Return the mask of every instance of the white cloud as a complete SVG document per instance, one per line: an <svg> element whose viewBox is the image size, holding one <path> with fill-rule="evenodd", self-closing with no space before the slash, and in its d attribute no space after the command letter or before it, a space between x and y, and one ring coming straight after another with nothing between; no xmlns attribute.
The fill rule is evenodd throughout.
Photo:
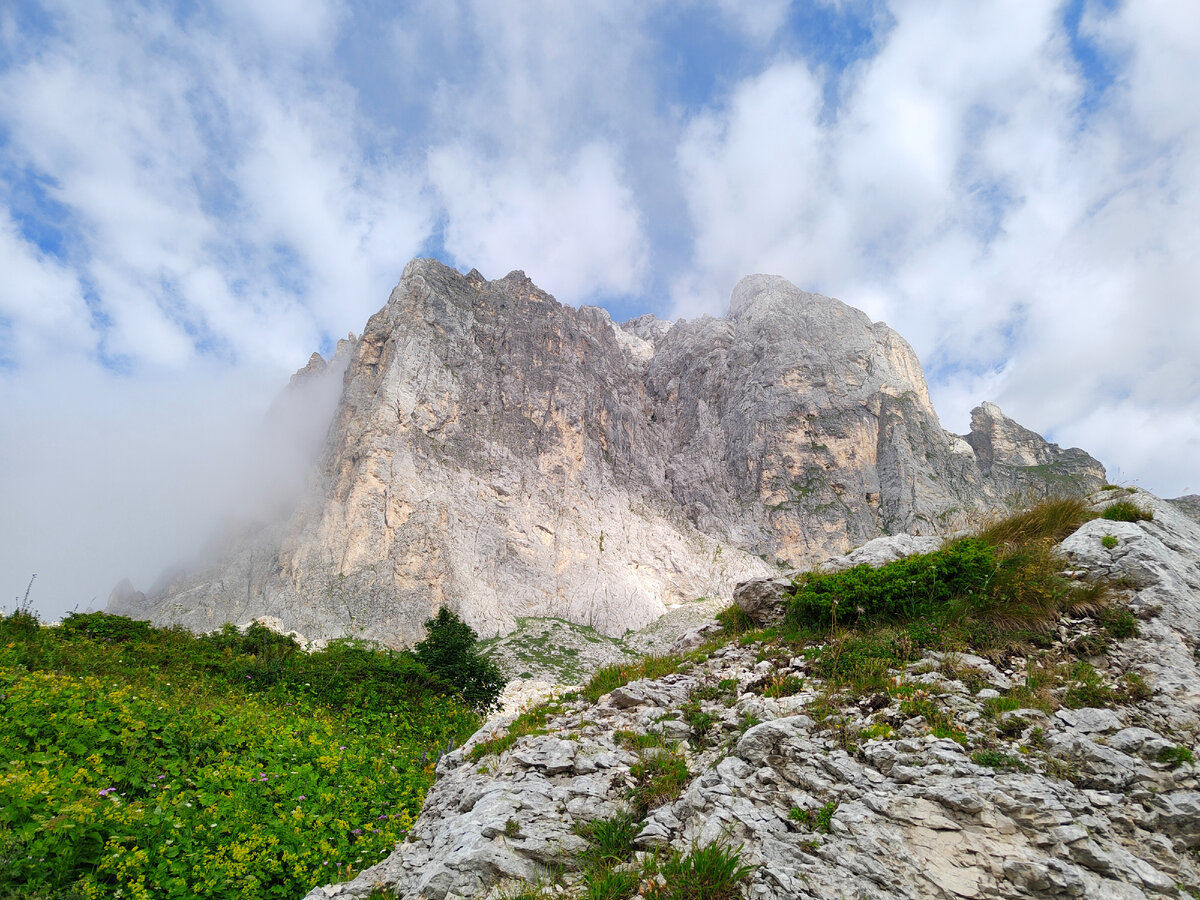
<svg viewBox="0 0 1200 900"><path fill-rule="evenodd" d="M1183 489L1180 468L1116 425L1122 415L1151 421L1157 414L1185 445L1195 437L1186 422L1200 420L1195 393L1200 371L1193 348L1200 342L1200 306L1194 300L1200 269L1194 249L1200 242L1199 112L1186 91L1200 76L1196 55L1200 10L1181 14L1177 3L1128 4L1087 26L1120 65L1117 81L1094 109L1080 107L1088 89L1053 3L929 4L893 3L894 22L879 50L844 75L836 118L821 119L814 73L796 62L778 61L736 87L723 104L696 117L680 143L681 172L696 232L693 273L675 284L676 312L722 311L729 288L739 275L764 269L870 309L910 339L933 374L933 397L949 426L963 429L972 404L992 398L1021 421L1129 471L1144 463L1160 474L1164 494Z"/></svg>
<svg viewBox="0 0 1200 900"><path fill-rule="evenodd" d="M493 279L518 268L565 302L578 303L597 293L632 292L639 287L647 262L638 209L609 148L599 145L584 146L570 165L560 172L536 172L516 162L507 167L493 166L458 147L441 148L430 153L430 177L448 214L444 245L459 261L471 264Z"/></svg>

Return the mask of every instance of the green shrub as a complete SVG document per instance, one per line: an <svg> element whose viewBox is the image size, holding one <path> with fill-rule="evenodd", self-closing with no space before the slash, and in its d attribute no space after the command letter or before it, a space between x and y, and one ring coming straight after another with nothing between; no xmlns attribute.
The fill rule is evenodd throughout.
<svg viewBox="0 0 1200 900"><path fill-rule="evenodd" d="M151 622L142 620L134 620L125 616L113 615L101 612L87 613L72 613L67 614L60 626L64 633L86 637L93 640L116 643L147 639L151 631Z"/></svg>
<svg viewBox="0 0 1200 900"><path fill-rule="evenodd" d="M1104 535L1101 539L1102 546L1107 549L1113 549L1119 544L1119 540L1114 535Z"/></svg>
<svg viewBox="0 0 1200 900"><path fill-rule="evenodd" d="M837 574L807 573L798 581L787 611L787 622L795 627L828 628L864 621L877 623L915 620L939 612L958 596L982 589L997 568L992 548L976 539L966 537L932 553L916 555L876 568L863 564Z"/></svg>
<svg viewBox="0 0 1200 900"><path fill-rule="evenodd" d="M427 637L414 648L415 656L431 673L454 687L471 707L481 712L495 708L506 682L498 667L479 652L477 637L474 631L448 608L442 607L435 617L425 622Z"/></svg>
<svg viewBox="0 0 1200 900"><path fill-rule="evenodd" d="M1143 509L1131 501L1118 501L1106 507L1101 513L1101 517L1107 520L1127 522L1134 522L1153 519L1153 512Z"/></svg>

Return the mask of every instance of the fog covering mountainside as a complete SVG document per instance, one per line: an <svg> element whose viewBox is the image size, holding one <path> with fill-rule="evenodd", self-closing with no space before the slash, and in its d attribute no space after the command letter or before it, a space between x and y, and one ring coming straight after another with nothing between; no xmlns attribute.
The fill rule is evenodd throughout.
<svg viewBox="0 0 1200 900"><path fill-rule="evenodd" d="M614 635L646 625L672 605L699 597L728 598L737 582L784 568L812 565L883 534L944 532L1021 498L1093 491L1104 483L1104 468L1084 451L1051 445L986 402L973 412L970 435L956 436L940 428L917 357L902 336L838 300L804 292L780 277L753 274L735 286L727 316L671 323L646 316L618 325L601 308L563 306L517 271L495 281L417 258L359 338L343 341L329 365L316 355L286 390L276 409L306 408L296 397L341 378L340 399L298 501L222 535L198 561L169 573L144 594L125 582L109 598L108 611L203 630L268 614L310 638L355 634L394 646L413 643L433 610L449 605L484 637L509 631L518 617L556 616Z"/></svg>

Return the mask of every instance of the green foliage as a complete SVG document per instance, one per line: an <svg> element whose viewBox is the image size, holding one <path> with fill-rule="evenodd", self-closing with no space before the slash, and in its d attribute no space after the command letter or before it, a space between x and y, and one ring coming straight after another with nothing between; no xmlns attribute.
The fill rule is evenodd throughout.
<svg viewBox="0 0 1200 900"><path fill-rule="evenodd" d="M753 873L753 867L742 863L739 848L729 848L716 842L703 847L695 847L687 854L673 853L660 865L659 870L666 882L665 889L655 895L663 900L732 900L740 895L738 885Z"/></svg>
<svg viewBox="0 0 1200 900"><path fill-rule="evenodd" d="M415 647L415 656L433 675L454 686L468 705L480 712L495 708L506 681L496 665L479 653L476 633L454 613L443 606L435 617L425 622L427 637Z"/></svg>
<svg viewBox="0 0 1200 900"><path fill-rule="evenodd" d="M1115 548L1119 544L1119 540L1114 535L1104 535L1101 539L1102 546L1110 550Z"/></svg>
<svg viewBox="0 0 1200 900"><path fill-rule="evenodd" d="M630 773L637 783L629 791L629 798L640 819L648 812L679 796L690 778L685 759L672 749L657 748L641 755L638 762L631 766Z"/></svg>
<svg viewBox="0 0 1200 900"><path fill-rule="evenodd" d="M654 679L679 671L685 661L682 656L675 654L646 657L635 662L614 664L598 669L581 691L582 696L594 704L603 695L630 682L641 679Z"/></svg>
<svg viewBox="0 0 1200 900"><path fill-rule="evenodd" d="M1020 546L1042 543L1059 543L1085 522L1095 517L1080 497L1063 497L1044 500L1031 507L992 522L980 530L977 535L980 540L993 547Z"/></svg>
<svg viewBox="0 0 1200 900"><path fill-rule="evenodd" d="M722 629L722 635L726 637L737 637L753 630L755 626L752 618L735 603L717 613L716 618Z"/></svg>
<svg viewBox="0 0 1200 900"><path fill-rule="evenodd" d="M1047 500L1030 509L993 522L976 534L953 541L932 553L912 556L875 569L864 565L836 574L809 573L798 580L785 619L792 629L819 634L834 631L840 626L893 624L906 627L912 647L945 644L945 628L956 628L973 644L1020 638L1020 632L1046 630L1063 610L1098 609L1103 605L1105 586L1097 584L1079 585L1066 580L1054 545L1090 516L1085 505L1077 498Z"/></svg>
<svg viewBox="0 0 1200 900"><path fill-rule="evenodd" d="M808 573L798 582L787 612L787 622L798 627L833 627L859 622L882 622L911 621L937 612L958 596L980 589L996 569L992 549L978 540L966 538L932 553L912 556L878 568L863 564L837 574Z"/></svg>
<svg viewBox="0 0 1200 900"><path fill-rule="evenodd" d="M260 898L301 896L314 885L344 878L376 862L400 840L420 809L437 751L464 739L478 724L477 716L433 682L412 656L343 645L313 655L294 652L272 637L225 632L207 638L88 613L64 628L15 628L10 616L0 621L0 757L9 763L0 773L0 881L23 897ZM390 693L352 689L335 680L376 682L371 664L388 677L400 668L416 676L392 682ZM316 680L293 691L292 681L306 675Z"/></svg>
<svg viewBox="0 0 1200 900"><path fill-rule="evenodd" d="M1108 520L1127 522L1134 522L1153 519L1153 512L1143 509L1131 501L1123 500L1109 505L1101 513L1101 517Z"/></svg>
<svg viewBox="0 0 1200 900"><path fill-rule="evenodd" d="M1166 747L1162 748L1157 756L1157 762L1169 764L1171 768L1176 768L1181 765L1186 764L1191 764L1194 759L1193 752L1187 747L1180 745L1181 746Z"/></svg>
<svg viewBox="0 0 1200 900"><path fill-rule="evenodd" d="M633 852L633 842L642 826L630 813L622 813L612 818L596 820L575 826L575 832L588 841L588 847L581 856L587 867L594 869L608 869L629 860Z"/></svg>
<svg viewBox="0 0 1200 900"><path fill-rule="evenodd" d="M789 819L798 822L806 827L819 832L828 834L831 830L831 822L838 805L837 801L830 801L815 811L799 808L792 808L789 812Z"/></svg>
<svg viewBox="0 0 1200 900"><path fill-rule="evenodd" d="M1110 637L1117 639L1124 639L1136 636L1139 632L1137 619L1129 609L1125 608L1116 609L1107 607L1097 612L1097 619Z"/></svg>
<svg viewBox="0 0 1200 900"><path fill-rule="evenodd" d="M488 755L501 753L508 749L522 736L544 734L549 717L561 710L561 704L554 699L538 705L519 714L505 734L477 744L473 747L468 757L472 761L477 761Z"/></svg>
<svg viewBox="0 0 1200 900"><path fill-rule="evenodd" d="M65 633L87 637L93 640L117 643L146 639L150 635L151 627L149 622L101 612L89 613L72 613L67 614L60 626Z"/></svg>
<svg viewBox="0 0 1200 900"><path fill-rule="evenodd" d="M1022 770L1029 768L1024 762L1017 757L994 750L981 750L972 754L971 758L974 763L981 766L998 769L1011 768Z"/></svg>
<svg viewBox="0 0 1200 900"><path fill-rule="evenodd" d="M920 716L924 718L932 734L940 738L949 738L959 743L966 744L966 734L956 727L948 711L940 707L932 699L921 697L915 697L901 702L900 711L903 716L910 717Z"/></svg>

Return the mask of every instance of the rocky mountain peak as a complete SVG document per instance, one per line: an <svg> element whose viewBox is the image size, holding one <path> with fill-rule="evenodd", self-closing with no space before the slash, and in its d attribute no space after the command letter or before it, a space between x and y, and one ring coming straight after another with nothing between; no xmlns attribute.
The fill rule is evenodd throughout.
<svg viewBox="0 0 1200 900"><path fill-rule="evenodd" d="M329 387L333 412L305 419L325 440L293 510L211 565L174 577L136 613L201 629L269 614L314 639L352 632L396 646L420 639L424 619L447 604L484 636L509 631L519 616L556 616L615 636L653 620L669 607L703 597L728 598L737 582L782 567L815 563L889 532L935 533L1004 504L1014 491L1087 490L1103 483L1103 468L1081 451L1062 451L989 409L965 440L940 428L918 360L903 337L839 301L803 292L778 276L754 275L737 284L728 317L666 323L648 315L617 326L602 309L564 307L517 270L490 282L473 270L465 276L433 259L412 260L385 305L345 347L345 373L310 360L304 380Z"/></svg>

